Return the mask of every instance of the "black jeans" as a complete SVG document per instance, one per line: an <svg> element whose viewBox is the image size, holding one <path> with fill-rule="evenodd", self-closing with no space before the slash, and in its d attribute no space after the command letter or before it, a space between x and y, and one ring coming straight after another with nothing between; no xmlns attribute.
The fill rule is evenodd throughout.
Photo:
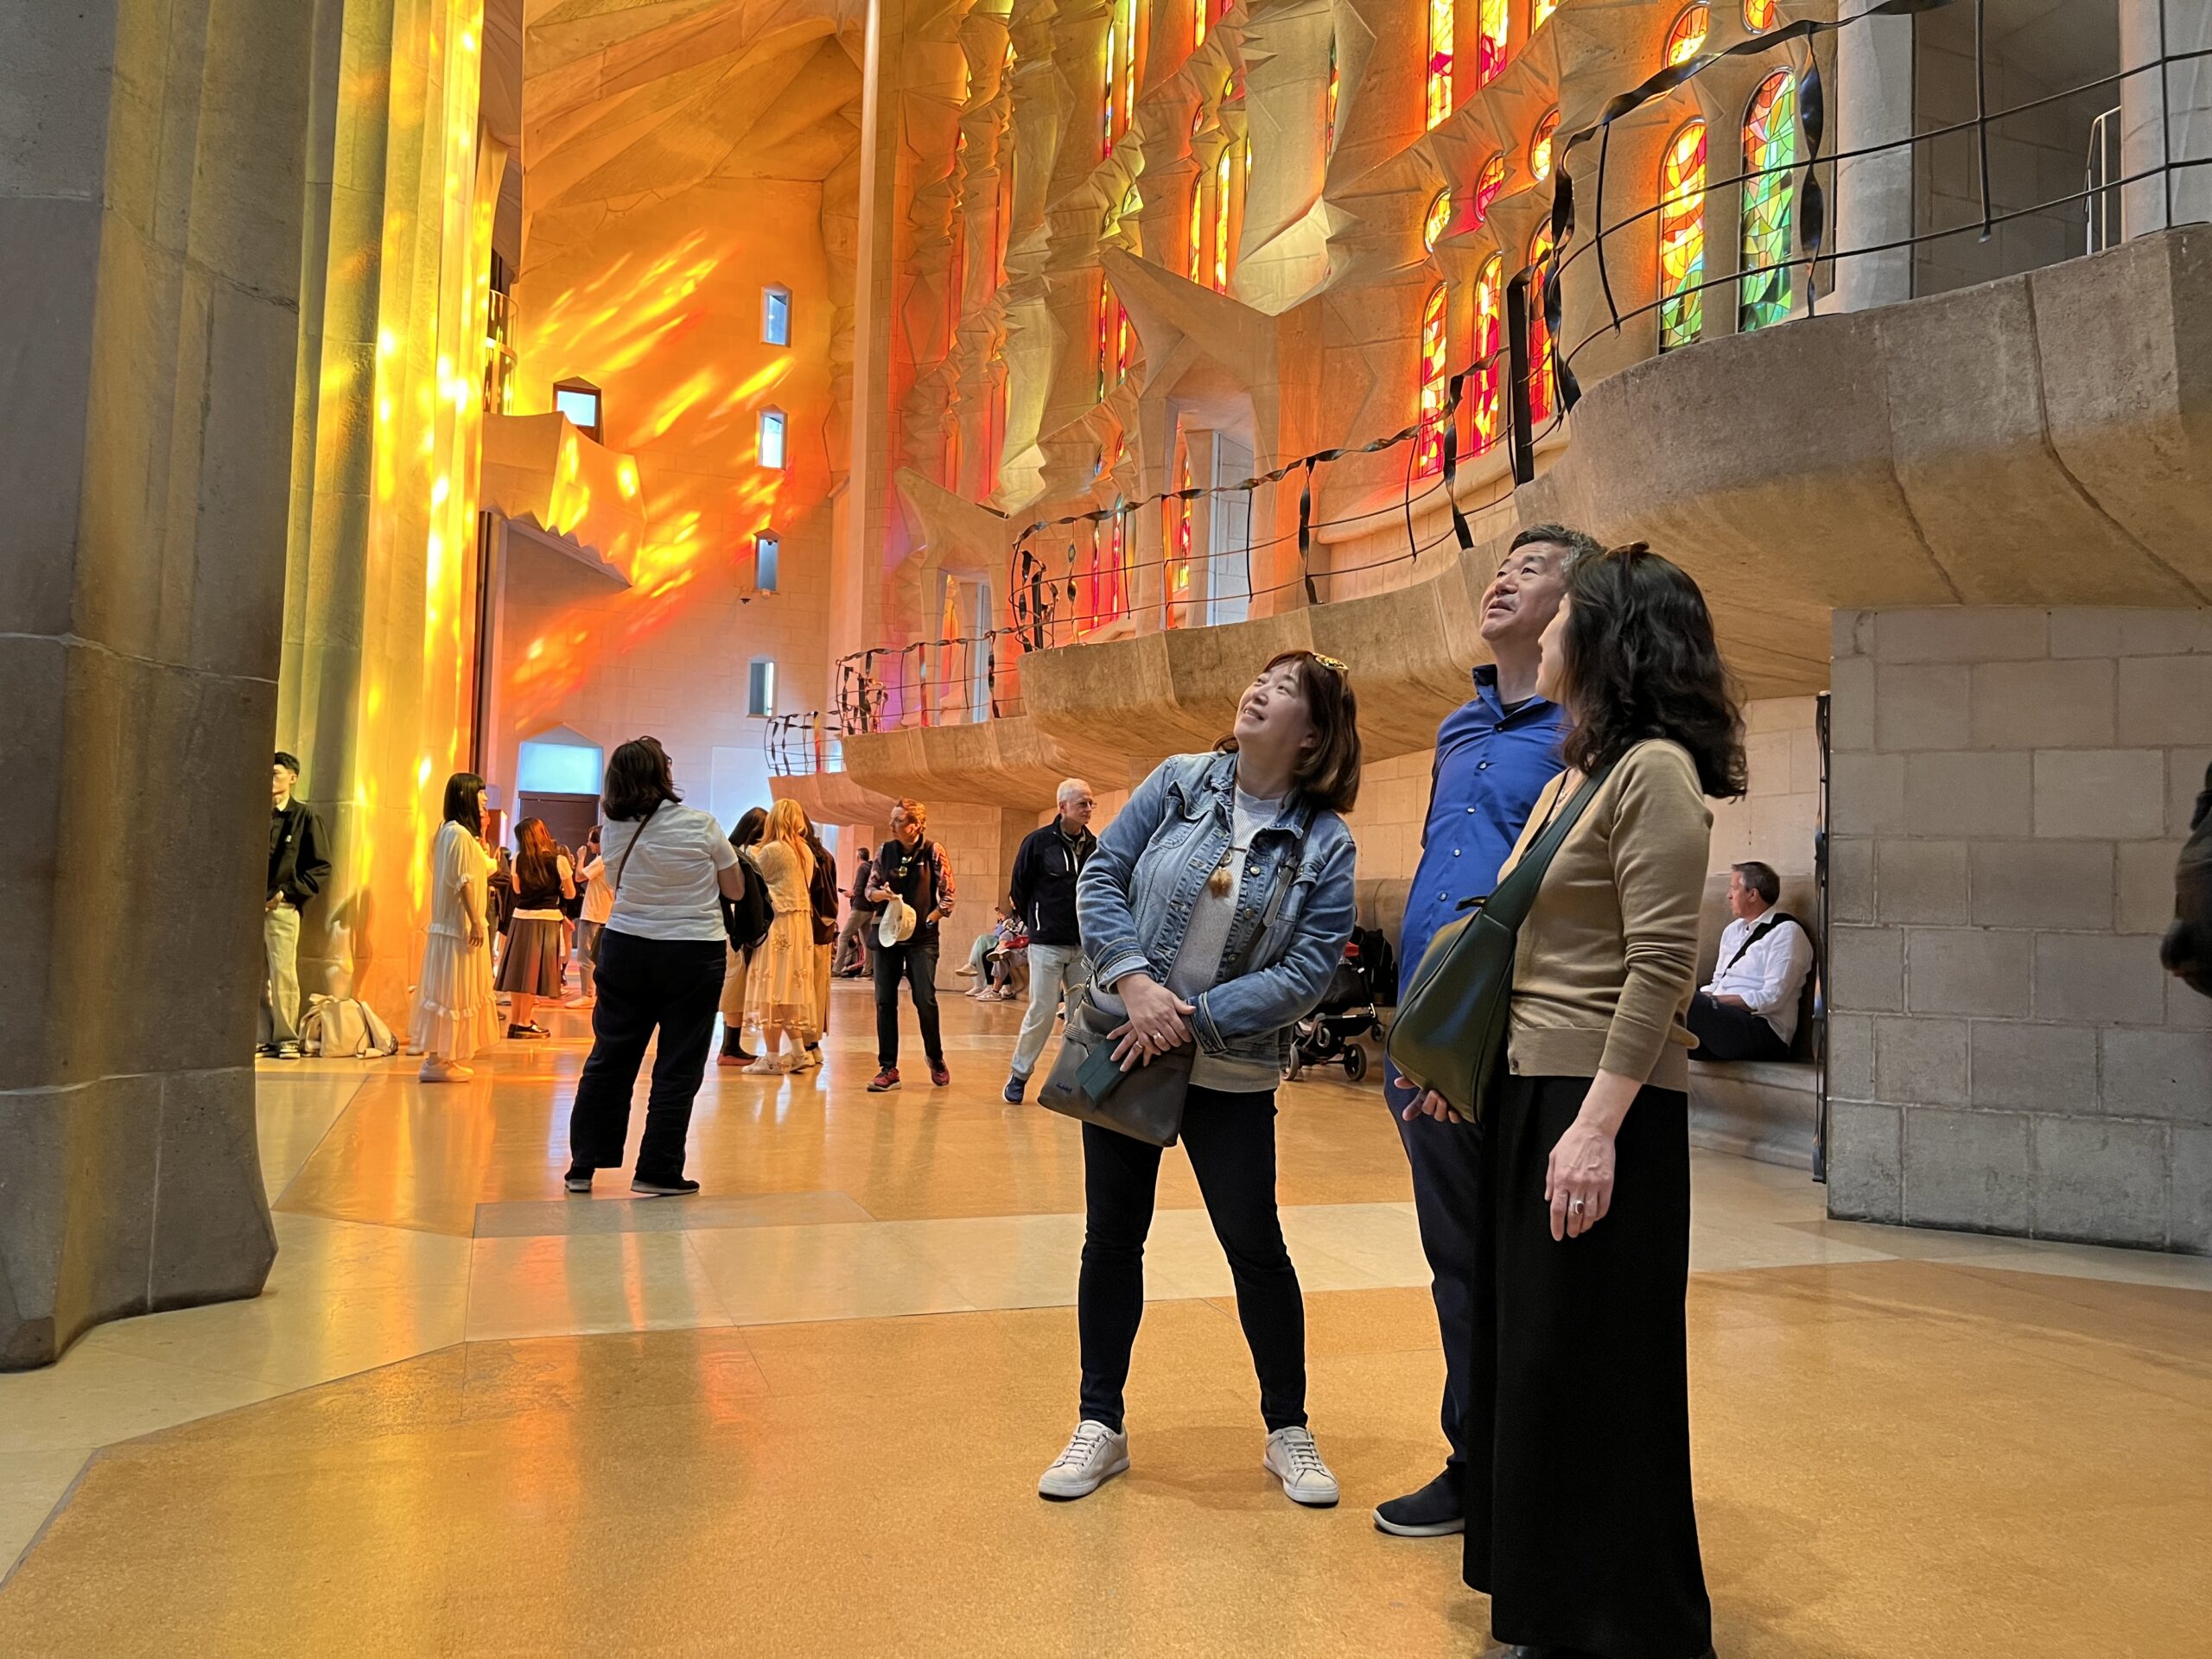
<svg viewBox="0 0 2212 1659"><path fill-rule="evenodd" d="M1268 1431L1306 1424L1305 1327L1301 1290L1282 1237L1275 1198L1274 1092L1229 1093L1193 1087L1189 1090L1181 1136L1211 1222L1232 1269L1243 1327L1259 1379L1262 1415ZM1124 1388L1144 1304L1142 1255L1154 1209L1161 1148L1088 1123L1083 1126L1086 1196L1086 1225L1078 1292L1081 1369L1080 1416L1122 1431Z"/></svg>
<svg viewBox="0 0 2212 1659"><path fill-rule="evenodd" d="M1432 1290L1446 1366L1440 1422L1450 1450L1447 1466L1456 1470L1465 1459L1465 1437L1469 1399L1468 1364L1472 1343L1478 1249L1474 1236L1482 1135L1475 1125L1440 1121L1423 1114L1407 1122L1400 1114L1415 1096L1391 1068L1384 1094L1410 1165L1419 1235L1432 1274Z"/></svg>
<svg viewBox="0 0 2212 1659"><path fill-rule="evenodd" d="M659 1033L636 1173L645 1179L672 1180L683 1175L689 1122L705 1067L724 976L726 955L722 942L653 940L608 929L602 932L593 1021L594 1042L580 1076L571 1114L571 1152L576 1164L593 1168L619 1167L623 1161L633 1088L648 1040Z"/></svg>
<svg viewBox="0 0 2212 1659"><path fill-rule="evenodd" d="M944 1057L935 976L939 943L936 928L919 930L905 944L876 948L873 963L880 1066L887 1069L897 1066L899 1045L898 988L902 976L910 986L926 1057L932 1066L942 1066Z"/></svg>
<svg viewBox="0 0 2212 1659"><path fill-rule="evenodd" d="M1695 994L1685 1020L1700 1044L1690 1057L1702 1061L1783 1060L1789 1058L1789 1047L1764 1018L1747 1008L1720 1004L1702 990Z"/></svg>

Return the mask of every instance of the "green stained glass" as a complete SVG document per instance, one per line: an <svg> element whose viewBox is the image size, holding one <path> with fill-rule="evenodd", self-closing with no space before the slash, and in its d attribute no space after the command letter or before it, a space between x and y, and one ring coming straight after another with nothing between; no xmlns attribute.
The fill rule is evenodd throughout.
<svg viewBox="0 0 2212 1659"><path fill-rule="evenodd" d="M1792 272L1789 265L1794 202L1794 169L1797 161L1796 87L1792 73L1779 70L1762 83L1751 102L1743 128L1744 181L1742 200L1738 332L1748 332L1786 320L1791 312Z"/></svg>

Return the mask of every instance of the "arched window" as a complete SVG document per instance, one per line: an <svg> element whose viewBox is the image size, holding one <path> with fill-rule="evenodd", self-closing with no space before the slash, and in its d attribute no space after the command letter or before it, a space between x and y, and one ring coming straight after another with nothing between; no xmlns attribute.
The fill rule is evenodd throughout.
<svg viewBox="0 0 2212 1659"><path fill-rule="evenodd" d="M1333 31L1331 35L1325 107L1325 151L1332 152L1335 140L1340 91L1340 83L1337 38Z"/></svg>
<svg viewBox="0 0 2212 1659"><path fill-rule="evenodd" d="M1748 332L1786 320L1791 311L1792 273L1789 265L1794 199L1794 170L1797 159L1796 81L1789 71L1778 70L1762 82L1748 106L1741 133L1745 177L1742 195L1738 332Z"/></svg>
<svg viewBox="0 0 2212 1659"><path fill-rule="evenodd" d="M1701 335L1705 244L1704 204L1707 174L1707 129L1702 120L1692 119L1675 134L1663 160L1660 183L1659 251L1662 291L1658 346L1662 353L1695 341Z"/></svg>
<svg viewBox="0 0 2212 1659"><path fill-rule="evenodd" d="M1710 28L1709 6L1701 3L1687 5L1676 17L1669 32L1664 55L1666 66L1674 67L1688 61L1703 51Z"/></svg>
<svg viewBox="0 0 2212 1659"><path fill-rule="evenodd" d="M1552 226L1548 216L1539 227L1530 246L1529 262L1533 272L1529 297L1530 308L1529 332L1530 371L1529 389L1532 429L1539 430L1552 419L1555 405L1556 379L1545 299L1549 274L1548 268L1554 247Z"/></svg>
<svg viewBox="0 0 2212 1659"><path fill-rule="evenodd" d="M1744 0L1743 13L1746 29L1753 33L1764 33L1774 28L1778 21L1778 0Z"/></svg>
<svg viewBox="0 0 2212 1659"><path fill-rule="evenodd" d="M1510 55L1510 33L1513 0L1478 0L1477 86L1486 85L1505 67Z"/></svg>
<svg viewBox="0 0 2212 1659"><path fill-rule="evenodd" d="M1244 187L1249 183L1250 160L1249 139L1225 145L1217 161L1215 171L1216 201L1213 230L1213 286L1217 292L1228 294L1233 272L1236 231L1241 223Z"/></svg>
<svg viewBox="0 0 2212 1659"><path fill-rule="evenodd" d="M1528 159L1530 174L1536 182L1541 183L1549 177L1553 167L1554 143L1560 121L1560 111L1555 106L1539 120L1530 143Z"/></svg>
<svg viewBox="0 0 2212 1659"><path fill-rule="evenodd" d="M1424 308L1421 336L1421 378L1419 395L1420 431L1416 439L1415 473L1425 477L1441 469L1441 435L1448 387L1446 287L1440 283L1430 292Z"/></svg>
<svg viewBox="0 0 2212 1659"><path fill-rule="evenodd" d="M1453 104L1453 0L1428 0L1428 45L1427 81L1427 129L1433 129L1452 113Z"/></svg>
<svg viewBox="0 0 2212 1659"><path fill-rule="evenodd" d="M1491 156L1478 177L1471 206L1471 218L1472 225L1478 226L1486 220L1487 213L1503 190L1507 178L1508 168L1505 156L1501 153Z"/></svg>
<svg viewBox="0 0 2212 1659"><path fill-rule="evenodd" d="M1192 488L1189 438L1178 429L1173 492L1166 504L1166 542L1170 563L1166 624L1171 627L1183 625L1183 607L1192 598L1192 503L1182 493Z"/></svg>
<svg viewBox="0 0 2212 1659"><path fill-rule="evenodd" d="M1503 344L1503 308L1504 278L1502 256L1493 255L1484 266L1477 283L1473 360L1479 365L1472 379L1473 453L1485 452L1499 439L1504 425L1503 391L1507 370Z"/></svg>
<svg viewBox="0 0 2212 1659"><path fill-rule="evenodd" d="M1192 175L1189 210L1187 277L1193 284L1201 280L1204 269L1205 241L1205 200L1207 181L1205 169L1200 166Z"/></svg>
<svg viewBox="0 0 2212 1659"><path fill-rule="evenodd" d="M1426 251L1433 251L1449 227L1452 213L1452 194L1448 188L1439 192L1430 205L1425 218L1423 228L1423 242Z"/></svg>

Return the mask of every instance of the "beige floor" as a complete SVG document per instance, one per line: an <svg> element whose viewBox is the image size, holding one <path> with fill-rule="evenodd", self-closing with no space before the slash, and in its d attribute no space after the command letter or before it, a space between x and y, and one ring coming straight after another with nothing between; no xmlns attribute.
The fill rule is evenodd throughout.
<svg viewBox="0 0 2212 1659"><path fill-rule="evenodd" d="M1307 1080L1281 1096L1285 1226L1310 1298L1313 1422L1348 1494L1335 1513L1296 1510L1259 1471L1255 1395L1220 1258L1181 1160L1170 1157L1130 1403L1135 1470L1083 1505L1040 1506L1031 1484L1070 1426L1081 1163L1069 1125L996 1098L1015 1012L947 999L955 1087L869 1097L866 993L841 985L830 1068L794 1080L710 1076L693 1133L696 1200L633 1202L611 1178L588 1202L560 1194L567 1101L582 1052L580 1015L552 1046L509 1046L473 1084L426 1089L401 1065L265 1069L263 1149L283 1249L262 1299L102 1326L50 1370L0 1381L0 1653L1477 1653L1484 1646L1483 1603L1459 1585L1456 1545L1384 1540L1366 1508L1433 1471L1440 1360L1400 1151L1374 1092ZM2110 1656L2212 1653L2212 1262L1830 1224L1802 1176L1723 1158L1699 1158L1691 1313L1700 1519L1724 1656L2025 1655L2063 1640Z"/></svg>

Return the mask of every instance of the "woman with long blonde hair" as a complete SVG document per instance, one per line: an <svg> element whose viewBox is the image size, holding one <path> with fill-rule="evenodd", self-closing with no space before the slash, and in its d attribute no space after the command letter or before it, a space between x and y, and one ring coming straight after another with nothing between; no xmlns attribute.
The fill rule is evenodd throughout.
<svg viewBox="0 0 2212 1659"><path fill-rule="evenodd" d="M819 1035L812 912L809 891L816 862L806 839L807 819L795 800L776 801L768 814L765 835L754 854L756 867L769 889L774 916L768 935L754 954L747 979L746 1023L760 1033L759 1058L744 1070L753 1075L779 1075L819 1064L818 1056L810 1053Z"/></svg>

